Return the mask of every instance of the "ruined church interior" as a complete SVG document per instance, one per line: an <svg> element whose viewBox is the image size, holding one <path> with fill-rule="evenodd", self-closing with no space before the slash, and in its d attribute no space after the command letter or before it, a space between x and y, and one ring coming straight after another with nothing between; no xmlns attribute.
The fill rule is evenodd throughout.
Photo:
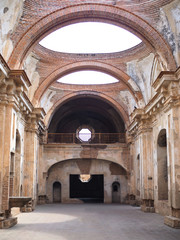
<svg viewBox="0 0 180 240"><path fill-rule="evenodd" d="M124 209L128 204L133 209L138 208L140 212L149 216L154 214L163 217L163 225L170 231L179 231L180 225L180 0L174 0L81 0L0 0L0 7L0 229L16 228L20 214L31 214L39 207L47 206L73 206L78 207L99 205L106 209L112 205ZM71 36L66 39L67 50L63 50L63 34L58 40L58 49L52 49L42 42L57 31L82 24L89 31L88 23L105 25L115 27L115 33L121 28L130 34L126 42L134 37L139 41L128 48L121 48L121 36L116 50L112 50L115 44L115 38L110 38L109 29L95 51L87 50L90 45L94 46L101 36L100 30L89 35L89 43L83 40L86 34L80 30L71 31ZM85 50L77 51L76 36L86 44ZM104 80L107 76L110 81L97 82L101 75ZM80 82L77 74L82 74L84 83ZM72 76L72 81L63 81L67 76ZM100 48L105 41L105 52ZM52 42L52 48L56 43ZM14 214L18 210L19 214Z"/></svg>

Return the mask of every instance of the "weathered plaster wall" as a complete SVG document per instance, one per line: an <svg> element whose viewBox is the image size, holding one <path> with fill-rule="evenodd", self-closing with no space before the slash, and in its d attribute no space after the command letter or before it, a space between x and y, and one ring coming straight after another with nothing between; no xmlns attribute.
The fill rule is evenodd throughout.
<svg viewBox="0 0 180 240"><path fill-rule="evenodd" d="M11 33L14 32L18 24L20 18L22 14L23 4L24 0L1 0L0 3L0 20L1 18L0 25L0 52L6 61L8 60L13 50L13 44L10 38Z"/></svg>
<svg viewBox="0 0 180 240"><path fill-rule="evenodd" d="M125 202L128 191L128 181L126 175L125 177L125 172L121 172L120 168L118 172L118 165L114 165L116 170L113 171L112 163L110 162L99 160L79 159L77 160L70 160L59 163L52 167L49 172L47 180L47 187L46 185L47 192L47 196L50 203L54 200L52 195L53 191L53 183L57 181L61 183L61 199L62 203L68 203L73 202L76 200L70 199L69 188L70 190L69 177L70 174L104 174L104 203L112 203L112 182L120 182L120 189L121 203Z"/></svg>
<svg viewBox="0 0 180 240"><path fill-rule="evenodd" d="M131 144L130 152L132 160L131 172L130 187L130 193L134 194L139 201L140 198L140 192L141 182L140 182L142 178L140 170L141 159L140 148L140 141L138 136Z"/></svg>
<svg viewBox="0 0 180 240"><path fill-rule="evenodd" d="M27 57L23 67L32 85L31 86L29 89L28 94L29 100L30 98L31 102L34 96L34 94L39 85L40 78L39 74L37 70L37 67L39 59L34 55L36 54L30 53L28 57Z"/></svg>
<svg viewBox="0 0 180 240"><path fill-rule="evenodd" d="M179 174L180 165L179 160L179 154L180 154L178 141L179 143L180 136L179 132L180 126L179 117L180 119L180 109L178 106L169 110L161 111L157 112L157 114L152 120L154 123L147 127L148 128L144 127L143 131L138 134L131 145L131 155L133 158L133 166L131 184L131 192L135 194L137 199L139 198L139 190L141 199L154 199L155 211L163 215L171 215L171 208L174 204L174 208L178 208L179 204L179 191L180 187ZM164 164L158 163L164 156L164 152L158 151L158 139L159 133L164 129L166 130L167 144L167 157L168 199L163 200L159 198L159 192L163 191L164 187L158 184L159 172L166 174L166 167Z"/></svg>
<svg viewBox="0 0 180 240"><path fill-rule="evenodd" d="M19 170L18 168L16 173L15 171L15 179L16 177L14 184L15 182L16 194L14 192L14 196L20 196L21 193L20 192L21 184L23 187L24 173L24 139L25 125L23 120L21 116L21 114L17 114L17 123L16 128L18 131L20 139L20 148L18 152L18 160ZM17 146L15 146L15 149L17 149ZM16 160L16 154L15 156L15 162ZM17 153L17 150L16 151ZM23 191L23 188L22 189Z"/></svg>
<svg viewBox="0 0 180 240"><path fill-rule="evenodd" d="M130 165L129 167L130 162L129 155L129 150L126 145L122 144L100 145L91 146L85 145L76 144L72 145L69 144L67 145L64 144L58 145L49 144L47 145L40 146L40 160L39 165L41 169L39 171L39 195L44 195L46 192L46 180L48 169L53 165L62 162L66 162L67 160L67 164L68 166L69 159L99 159L116 163L122 166L128 173Z"/></svg>
<svg viewBox="0 0 180 240"><path fill-rule="evenodd" d="M63 97L65 93L64 92L63 90L58 89L48 88L46 92L43 95L40 102L40 105L43 109L44 107L45 112L48 113L51 108L52 108L54 104L56 99L59 98Z"/></svg>
<svg viewBox="0 0 180 240"><path fill-rule="evenodd" d="M123 91L120 91L120 92L116 98L116 100L120 103L124 103L122 104L126 107L124 108L127 109L129 116L133 111L135 106L136 108L138 107L136 102L131 93L127 90Z"/></svg>
<svg viewBox="0 0 180 240"><path fill-rule="evenodd" d="M127 71L128 75L132 78L141 90L145 103L147 104L151 97L151 74L154 57L154 55L152 52L151 54L146 57L147 58L134 60L132 61L127 63Z"/></svg>
<svg viewBox="0 0 180 240"><path fill-rule="evenodd" d="M176 61L178 67L180 64L180 5L179 0L176 0L160 9L160 17L159 21L157 25L157 29L163 36L169 44L170 46Z"/></svg>
<svg viewBox="0 0 180 240"><path fill-rule="evenodd" d="M45 172L54 164L58 162L63 161L67 159L91 158L106 160L119 164L128 171L129 169L129 150L126 144L121 144L115 143L117 144L101 145L95 145L68 144L64 144L58 145L50 144L44 145L43 155L41 156L41 160L44 164L43 163L44 166L43 171Z"/></svg>
<svg viewBox="0 0 180 240"><path fill-rule="evenodd" d="M170 184L170 173L168 169L168 173L169 183L168 189L169 193L169 200L158 200L158 154L157 150L158 140L158 136L160 132L162 129L166 129L167 138L167 142L171 141L170 140L169 131L170 131L168 122L169 116L173 113L168 112L165 114L158 114L156 123L153 129L153 147L152 152L153 156L154 172L154 202L156 211L164 215L168 215L170 214L170 210L169 207L171 204L171 194L170 194L172 186ZM169 148L167 145L167 160L168 168L170 165L170 158L169 160L171 153L169 152ZM173 142L172 140L171 144Z"/></svg>

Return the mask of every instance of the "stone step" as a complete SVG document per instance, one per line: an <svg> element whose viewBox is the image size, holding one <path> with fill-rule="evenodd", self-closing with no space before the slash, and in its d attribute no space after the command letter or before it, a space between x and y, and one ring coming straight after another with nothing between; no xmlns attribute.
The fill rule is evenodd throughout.
<svg viewBox="0 0 180 240"><path fill-rule="evenodd" d="M9 218L5 219L2 221L0 221L0 229L7 229L17 224L17 217L12 217L14 218Z"/></svg>

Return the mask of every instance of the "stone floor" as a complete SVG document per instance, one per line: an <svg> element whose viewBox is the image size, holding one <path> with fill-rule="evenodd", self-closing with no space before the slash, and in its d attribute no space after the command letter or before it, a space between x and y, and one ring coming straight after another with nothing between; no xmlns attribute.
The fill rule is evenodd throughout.
<svg viewBox="0 0 180 240"><path fill-rule="evenodd" d="M180 230L171 228L163 224L163 217L154 213L144 213L139 208L125 205L97 204L50 204L48 205L37 206L34 212L28 213L22 213L18 215L18 224L12 228L5 230L0 230L0 240L56 240L124 240L180 240Z"/></svg>

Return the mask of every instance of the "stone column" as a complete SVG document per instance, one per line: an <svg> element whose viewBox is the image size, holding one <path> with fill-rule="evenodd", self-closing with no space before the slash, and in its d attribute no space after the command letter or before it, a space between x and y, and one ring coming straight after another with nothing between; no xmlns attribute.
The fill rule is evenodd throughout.
<svg viewBox="0 0 180 240"><path fill-rule="evenodd" d="M31 196L33 199L34 195L34 175L35 177L34 169L36 158L36 133L35 129L28 129L26 127L25 140L25 153L24 172L24 195L27 196Z"/></svg>
<svg viewBox="0 0 180 240"><path fill-rule="evenodd" d="M16 224L17 222L17 218L11 218L11 212L9 206L10 184L10 175L11 153L11 144L13 136L13 130L14 132L13 125L14 127L13 120L13 115L14 101L15 101L13 93L13 84L9 84L11 85L6 85L4 89L6 91L2 91L1 87L0 100L1 98L0 105L0 173L1 171L0 177L1 183L0 181L1 195L0 193L1 198L0 203L1 201L1 209L0 228L7 228Z"/></svg>
<svg viewBox="0 0 180 240"><path fill-rule="evenodd" d="M1 101L0 103L0 213L2 210L2 203L3 205L2 199L3 201L2 196L3 180L3 174L4 170L3 170L4 154L4 138L5 130L4 132L5 128L5 116L6 108L5 103L4 105Z"/></svg>
<svg viewBox="0 0 180 240"><path fill-rule="evenodd" d="M33 202L32 206L27 208L28 209L22 209L22 211L32 211L35 203L37 199L37 182L38 173L37 169L39 154L39 138L38 133L39 135L38 128L38 118L36 114L31 114L31 115L28 120L27 125L25 129L25 151L24 172L24 181L23 192L24 196L31 197Z"/></svg>

